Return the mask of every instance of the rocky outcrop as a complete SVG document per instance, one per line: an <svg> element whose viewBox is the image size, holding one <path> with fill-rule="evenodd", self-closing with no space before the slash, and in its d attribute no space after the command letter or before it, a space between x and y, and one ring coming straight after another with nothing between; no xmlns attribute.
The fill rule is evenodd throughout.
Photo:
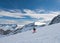
<svg viewBox="0 0 60 43"><path fill-rule="evenodd" d="M57 23L60 23L60 15L59 15L55 17L54 17L50 23L49 25Z"/></svg>

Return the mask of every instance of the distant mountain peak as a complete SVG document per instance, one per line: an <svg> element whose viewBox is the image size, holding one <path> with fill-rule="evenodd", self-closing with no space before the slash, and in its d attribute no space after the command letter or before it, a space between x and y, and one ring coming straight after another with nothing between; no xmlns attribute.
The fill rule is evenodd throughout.
<svg viewBox="0 0 60 43"><path fill-rule="evenodd" d="M49 25L57 23L60 23L60 13L59 15L53 18Z"/></svg>

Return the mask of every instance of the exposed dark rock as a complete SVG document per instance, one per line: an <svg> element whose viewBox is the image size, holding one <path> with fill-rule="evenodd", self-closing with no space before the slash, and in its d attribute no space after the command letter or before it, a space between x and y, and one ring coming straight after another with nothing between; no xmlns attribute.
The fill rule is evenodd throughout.
<svg viewBox="0 0 60 43"><path fill-rule="evenodd" d="M50 23L49 25L57 23L60 23L60 15L59 15L55 17L54 17Z"/></svg>
<svg viewBox="0 0 60 43"><path fill-rule="evenodd" d="M0 29L0 34L3 35L4 34L4 30L2 29Z"/></svg>
<svg viewBox="0 0 60 43"><path fill-rule="evenodd" d="M3 35L6 35L12 32L11 30L6 30L6 32L5 30Z"/></svg>

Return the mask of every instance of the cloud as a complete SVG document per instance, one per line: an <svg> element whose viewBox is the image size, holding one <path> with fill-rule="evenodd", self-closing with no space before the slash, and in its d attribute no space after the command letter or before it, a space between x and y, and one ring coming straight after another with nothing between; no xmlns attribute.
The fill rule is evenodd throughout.
<svg viewBox="0 0 60 43"><path fill-rule="evenodd" d="M1 23L5 22L3 23L14 23L18 24L23 25L34 22L35 21L39 21L37 20L43 21L47 21L52 20L52 18L58 15L59 13L60 15L60 11L48 11L48 14L46 10L41 10L37 9L39 10L34 10L24 9L23 12L26 12L24 13L23 14L21 10L15 9L16 10L4 11L6 10L1 10L0 13L0 17L4 16L8 17L6 16L17 18L26 18L22 20L21 19L17 20L9 20L5 19L7 20L3 19L0 19L1 22L0 23ZM33 20L29 19L30 18L29 17L33 19L36 19L34 20ZM30 20L26 20L27 18ZM40 13L43 12L45 13ZM39 19L42 18L44 19ZM3 22L2 22L2 21L3 21Z"/></svg>
<svg viewBox="0 0 60 43"><path fill-rule="evenodd" d="M34 10L24 9L23 11L27 14L35 14L36 12Z"/></svg>
<svg viewBox="0 0 60 43"><path fill-rule="evenodd" d="M9 23L13 24L17 22L13 20L1 19L0 20L0 24L11 24Z"/></svg>
<svg viewBox="0 0 60 43"><path fill-rule="evenodd" d="M28 14L35 14L43 12L45 13L45 10L43 9L38 9L34 10L24 9L23 11Z"/></svg>
<svg viewBox="0 0 60 43"><path fill-rule="evenodd" d="M59 14L60 14L60 11L57 12L51 11L48 13L41 13L43 14L39 13L38 12L46 12L45 10L39 10L38 9L36 13L36 11L24 9L26 10L23 11L27 13L24 15L27 15L31 17L32 18L37 18L35 19L44 18L44 20L51 20L51 19Z"/></svg>
<svg viewBox="0 0 60 43"><path fill-rule="evenodd" d="M0 19L0 24L19 24L17 25L23 26L30 23L33 23L33 21L27 21L29 20L24 21L16 20L10 20L4 19Z"/></svg>
<svg viewBox="0 0 60 43"><path fill-rule="evenodd" d="M3 10L0 12L0 17L2 17L2 16L9 16L9 17L14 17L14 18L26 18L27 17L35 18L38 19L42 17L44 18L49 18L49 15L50 17L54 17L56 15L60 13L60 11L57 12L51 11L49 13L42 13L42 14L40 12L47 12L45 10L39 10L38 8L37 10L29 10L29 9L25 9L22 11L26 13L22 13L21 10L17 10L17 9L16 10L10 10L11 12L8 11L5 11ZM13 13L12 13L13 12Z"/></svg>
<svg viewBox="0 0 60 43"><path fill-rule="evenodd" d="M25 18L23 17L21 12L16 12L18 11L15 12L15 10L11 11L15 13L12 13L7 11L2 10L0 13L0 17L3 16L8 16L18 18Z"/></svg>
<svg viewBox="0 0 60 43"><path fill-rule="evenodd" d="M50 20L54 17L58 15L52 14L29 14L30 17L38 19L40 18L44 18L44 20Z"/></svg>

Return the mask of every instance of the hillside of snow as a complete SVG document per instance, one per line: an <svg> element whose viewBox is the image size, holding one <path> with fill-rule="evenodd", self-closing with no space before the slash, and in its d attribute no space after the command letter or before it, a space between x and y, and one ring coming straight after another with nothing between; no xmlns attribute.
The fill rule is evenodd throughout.
<svg viewBox="0 0 60 43"><path fill-rule="evenodd" d="M45 23L35 22L37 23L33 22L35 23L30 23L25 25L21 28L17 28L14 32L16 34L22 32L26 32L24 31L32 30L35 26L35 28L38 27L43 27L47 24Z"/></svg>
<svg viewBox="0 0 60 43"><path fill-rule="evenodd" d="M12 35L23 32L30 30L32 30L34 26L36 28L37 27L41 27L45 26L45 23L36 22L37 23L40 25L35 24L35 22L34 23L30 23L23 26L22 27L17 24L0 24L0 37L4 36L5 34L5 36L8 35Z"/></svg>
<svg viewBox="0 0 60 43"><path fill-rule="evenodd" d="M0 43L60 43L60 23L56 24L55 24L48 26L42 27L38 27L36 31L36 33L32 33L32 29L31 31L28 31L20 33L6 37L2 38L0 38Z"/></svg>

